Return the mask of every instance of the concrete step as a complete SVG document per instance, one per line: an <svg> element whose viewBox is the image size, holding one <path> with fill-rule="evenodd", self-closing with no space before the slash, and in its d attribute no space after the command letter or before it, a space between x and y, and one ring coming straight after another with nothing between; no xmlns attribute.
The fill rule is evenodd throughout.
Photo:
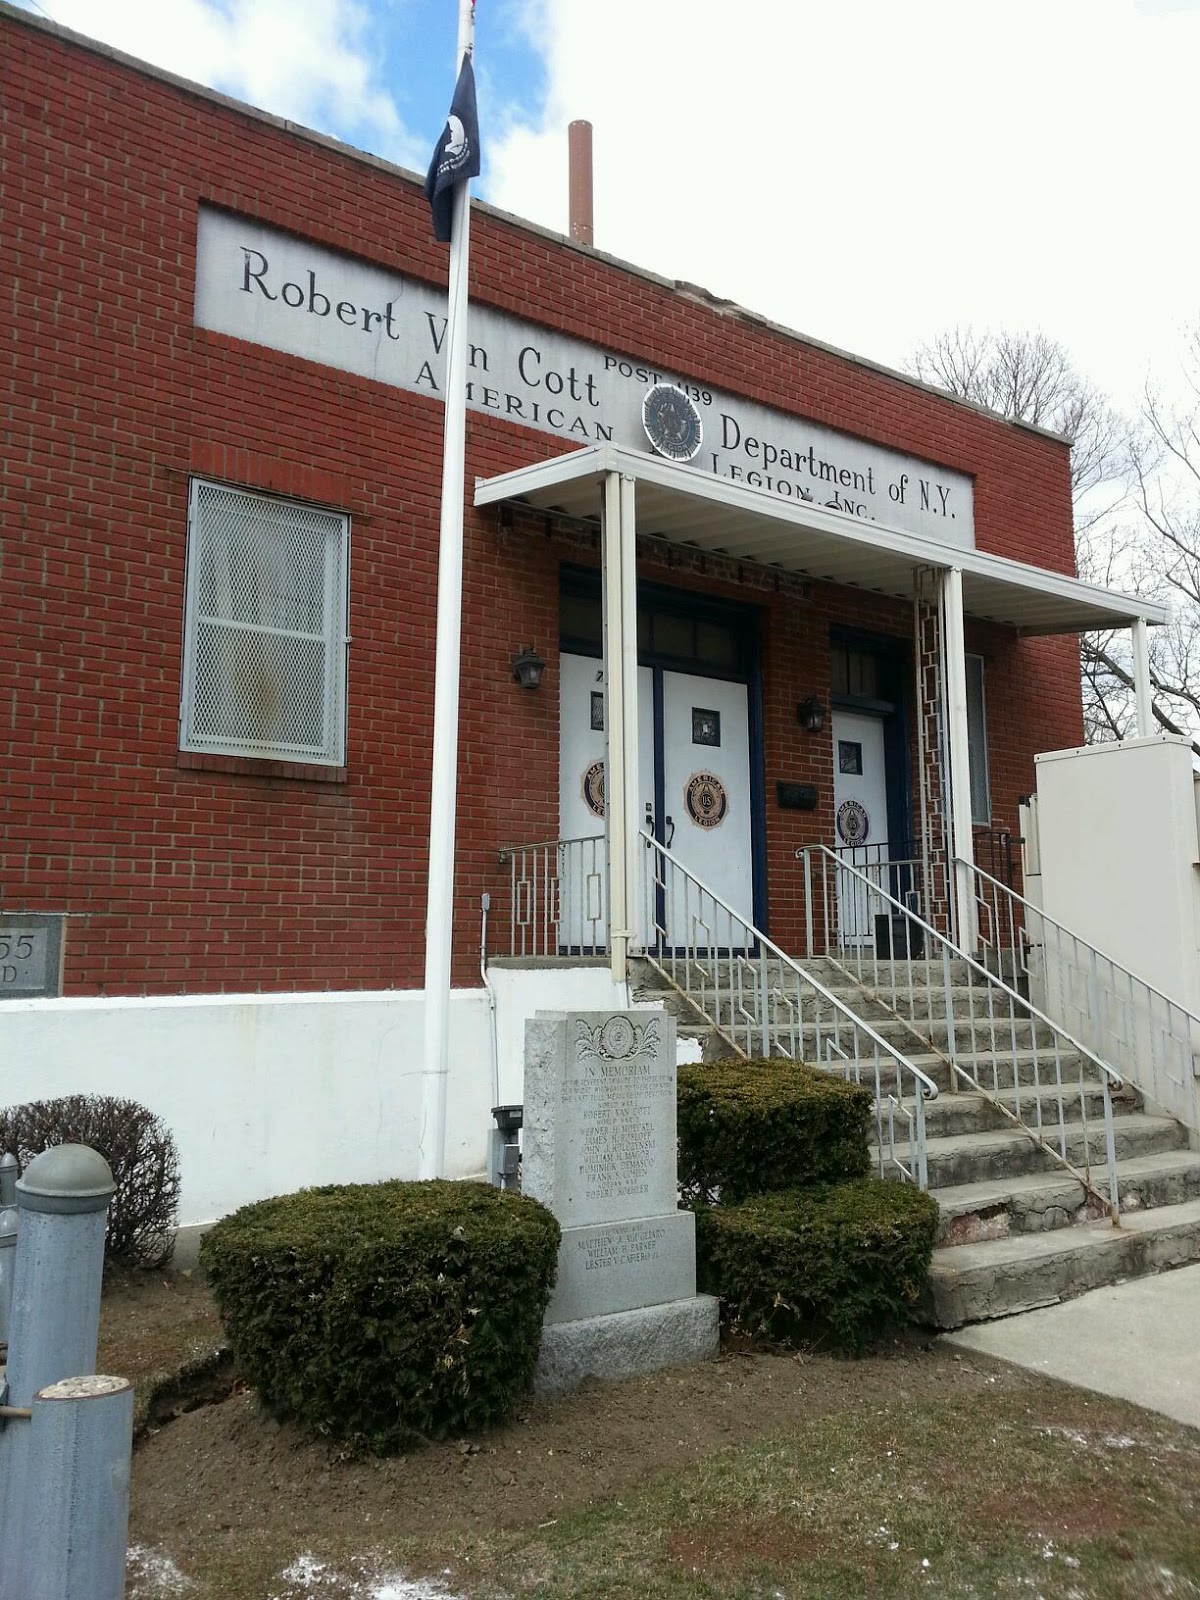
<svg viewBox="0 0 1200 1600"><path fill-rule="evenodd" d="M810 1028L815 1024L849 1026L851 1017L864 1022L885 1040L909 1054L920 1039L947 1050L951 1033L943 1015L894 1016L885 1006L872 998L848 991L842 998L849 1015L811 993L798 995L798 1005L775 995L766 1009L771 1028L786 1030L799 1018L802 1026ZM1055 1036L1053 1029L999 1005L991 1014L981 1000L973 1017L965 1006L954 1017L955 1041L959 1052L1025 1049L1036 1047L1052 1060ZM671 988L656 989L639 983L634 998L664 1003L679 1016L690 1006L696 1012L702 1009L722 1017L741 1013L744 1007L758 1014L757 996L722 986L703 990L698 987L686 998ZM1069 1046L1060 1044L1060 1053L1067 1053Z"/></svg>
<svg viewBox="0 0 1200 1600"><path fill-rule="evenodd" d="M1082 1185L1062 1171L995 1179L930 1190L939 1205L938 1244L955 1245L1008 1237L1014 1233L1051 1231L1107 1214L1088 1197ZM1200 1199L1200 1156L1184 1148L1148 1156L1131 1158L1117 1164L1122 1213L1132 1213ZM1106 1179L1096 1185L1106 1193Z"/></svg>
<svg viewBox="0 0 1200 1600"><path fill-rule="evenodd" d="M1014 1128L925 1139L929 1187L941 1188L1061 1169L1059 1163L1027 1134ZM1117 1162L1179 1149L1187 1145L1186 1131L1172 1119L1128 1112L1112 1118ZM1105 1130L1101 1121L1084 1131L1081 1123L1066 1123L1066 1158L1077 1166L1083 1167L1086 1146L1090 1153L1094 1180L1100 1189L1106 1188ZM1058 1149L1058 1127L1046 1125L1042 1136Z"/></svg>
<svg viewBox="0 0 1200 1600"><path fill-rule="evenodd" d="M1055 1046L1055 1033L1041 1022L1035 1025L1028 1019L1012 1020L998 1015L992 1019L985 1016L974 1018L955 1017L954 1036L958 1054L979 1053L1011 1053L1013 1049L1030 1051L1035 1047L1052 1064ZM885 1017L878 1020L867 1018L872 1028L888 1041L902 1048L908 1043L910 1052L917 1040L931 1044L939 1050L949 1051L950 1030L944 1019L913 1018L903 1019ZM1059 1040L1059 1054L1065 1056L1078 1054L1065 1040Z"/></svg>
<svg viewBox="0 0 1200 1600"><path fill-rule="evenodd" d="M928 1296L921 1319L939 1329L950 1329L1055 1303L1101 1286L1200 1260L1200 1199L1124 1215L1118 1229L1106 1219L1046 1232L1027 1232L978 1243L942 1247L935 1250Z"/></svg>
<svg viewBox="0 0 1200 1600"><path fill-rule="evenodd" d="M959 1056L1011 1055L1013 1049L1033 1053L1036 1035L1028 1020L1011 1024L981 1019L972 1026L965 1021L956 1022L955 1043ZM852 1014L885 1042L903 1054L928 1053L930 1049L949 1052L949 1031L943 1021L927 1026L865 1011ZM732 1007L728 996L694 995L687 1001L679 995L645 994L644 999L663 1000L676 1017L699 1020L702 1007L721 1019L742 1015L740 997L735 997ZM823 1035L831 1031L849 1045L854 1030L852 1019L822 1004L814 1008L804 1006L800 1013L800 1035L811 1042L819 1023ZM776 1003L769 1006L768 1019L772 1033L789 1038L796 1015L788 1006ZM1035 1043L1045 1072L1053 1072L1055 1051L1051 1031L1039 1025ZM1075 1059L1075 1053L1064 1043L1057 1052L1064 1063Z"/></svg>
<svg viewBox="0 0 1200 1600"><path fill-rule="evenodd" d="M964 1058L961 1063L966 1071L978 1071L980 1085L989 1092L1002 1094L1012 1090L1014 1082L1032 1087L1038 1082L1044 1087L1055 1082L1053 1061L1048 1062L1043 1054L1028 1050L1018 1052L1016 1057L996 1060ZM908 1061L936 1083L942 1093L952 1092L952 1079L960 1085L960 1092L971 1092L966 1080L952 1073L949 1063L940 1055L917 1049L902 1051ZM1077 1088L1080 1083L1095 1085L1100 1082L1100 1069L1091 1062L1062 1057L1059 1062L1064 1091L1069 1087ZM884 1068L881 1073L885 1090L890 1093L894 1086L892 1076Z"/></svg>
<svg viewBox="0 0 1200 1600"><path fill-rule="evenodd" d="M797 964L818 977L828 987L847 986L856 982L868 987L889 988L909 987L934 988L945 982L945 971L942 959L939 955L931 960L894 961L866 958L859 965L852 959L840 964L830 957L796 958ZM950 963L950 979L953 984L965 985L973 971L965 959L954 958Z"/></svg>
<svg viewBox="0 0 1200 1600"><path fill-rule="evenodd" d="M1043 1123L1058 1119L1058 1098L1055 1089L1043 1085L1037 1090L1027 1084L1018 1096L1011 1088L996 1095L999 1105L982 1093L964 1090L942 1094L926 1105L926 1136L949 1136L1012 1128L1012 1120L1000 1107L1019 1113L1023 1122L1036 1120L1039 1105ZM1065 1117L1070 1121L1081 1121L1083 1111L1089 1124L1102 1123L1104 1108L1103 1088L1097 1083L1086 1084L1081 1092L1078 1082L1064 1086L1062 1097ZM1123 1097L1114 1107L1115 1111L1129 1113L1140 1109L1134 1097ZM905 1104L911 1106L911 1100L906 1098Z"/></svg>

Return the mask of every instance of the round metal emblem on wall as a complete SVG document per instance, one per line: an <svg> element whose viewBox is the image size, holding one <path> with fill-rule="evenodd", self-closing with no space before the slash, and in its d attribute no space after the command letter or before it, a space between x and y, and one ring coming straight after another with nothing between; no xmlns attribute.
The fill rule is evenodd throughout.
<svg viewBox="0 0 1200 1600"><path fill-rule="evenodd" d="M716 828L724 821L729 809L728 795L722 782L715 774L705 771L694 774L687 783L684 794L686 809L693 822L698 826L705 829Z"/></svg>
<svg viewBox="0 0 1200 1600"><path fill-rule="evenodd" d="M703 438L703 428L700 412L690 397L674 384L658 383L648 390L643 399L642 414L644 431L654 449L669 460L689 461L699 452Z"/></svg>
<svg viewBox="0 0 1200 1600"><path fill-rule="evenodd" d="M838 835L845 844L855 846L865 843L869 834L869 814L858 800L847 800L838 808L836 823Z"/></svg>
<svg viewBox="0 0 1200 1600"><path fill-rule="evenodd" d="M604 761L593 762L586 770L582 780L582 795L589 810L595 816L603 818L605 814L605 778Z"/></svg>

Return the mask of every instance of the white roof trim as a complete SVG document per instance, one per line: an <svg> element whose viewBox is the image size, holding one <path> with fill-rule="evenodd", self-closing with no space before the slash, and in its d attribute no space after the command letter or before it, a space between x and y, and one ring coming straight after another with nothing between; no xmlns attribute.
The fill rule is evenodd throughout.
<svg viewBox="0 0 1200 1600"><path fill-rule="evenodd" d="M1139 617L1156 626L1167 622L1167 608L1155 602L1111 591L1062 574L976 550L953 547L876 522L869 522L808 502L784 502L769 493L640 452L600 445L560 455L492 478L476 480L475 505L514 501L579 518L599 519L599 484L613 471L637 482L637 531L742 560L775 566L811 578L907 598L913 594L912 573L917 567L958 568L963 572L964 609L971 615L993 620L1027 634L1054 634L1126 626Z"/></svg>

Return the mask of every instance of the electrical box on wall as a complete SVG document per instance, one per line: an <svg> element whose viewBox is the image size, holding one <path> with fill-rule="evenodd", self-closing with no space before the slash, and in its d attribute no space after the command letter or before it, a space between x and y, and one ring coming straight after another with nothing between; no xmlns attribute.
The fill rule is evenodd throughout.
<svg viewBox="0 0 1200 1600"><path fill-rule="evenodd" d="M818 801L817 786L779 780L776 785L778 806L782 809L809 811L816 809Z"/></svg>

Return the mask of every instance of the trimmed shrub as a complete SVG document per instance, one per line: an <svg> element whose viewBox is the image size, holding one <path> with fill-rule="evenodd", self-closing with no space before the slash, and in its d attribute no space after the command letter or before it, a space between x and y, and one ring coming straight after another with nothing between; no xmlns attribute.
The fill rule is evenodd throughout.
<svg viewBox="0 0 1200 1600"><path fill-rule="evenodd" d="M202 1240L200 1255L238 1367L275 1418L292 1418L307 1431L345 1440L355 1449L384 1454L459 1432L472 1432L503 1418L532 1381L546 1307L554 1280L560 1231L554 1216L536 1201L483 1184L436 1180L316 1188L250 1205L220 1221Z"/></svg>
<svg viewBox="0 0 1200 1600"><path fill-rule="evenodd" d="M939 1212L935 1200L912 1186L871 1180L757 1196L736 1205L700 1209L697 1215L698 1287L720 1296L726 1322L748 1333L786 1344L823 1342L842 1352L859 1353L890 1325L904 1318L919 1298L927 1280Z"/></svg>
<svg viewBox="0 0 1200 1600"><path fill-rule="evenodd" d="M865 1176L869 1168L868 1134L873 1102L869 1091L825 1072L781 1058L762 1060L733 1060L683 1065L678 1068L679 1183L685 1203L721 1201L732 1204L750 1195Z"/></svg>
<svg viewBox="0 0 1200 1600"><path fill-rule="evenodd" d="M0 1151L15 1153L22 1170L43 1150L68 1142L91 1146L108 1161L116 1186L108 1211L105 1252L110 1262L145 1268L162 1268L172 1255L180 1185L177 1148L170 1132L155 1114L133 1100L93 1095L76 1095L0 1110Z"/></svg>

